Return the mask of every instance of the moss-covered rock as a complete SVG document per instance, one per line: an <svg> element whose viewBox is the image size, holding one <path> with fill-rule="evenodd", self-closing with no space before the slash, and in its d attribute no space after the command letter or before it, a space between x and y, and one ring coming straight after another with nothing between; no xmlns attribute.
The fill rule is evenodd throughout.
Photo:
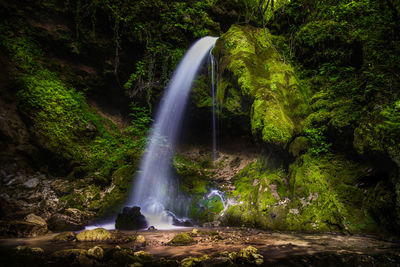
<svg viewBox="0 0 400 267"><path fill-rule="evenodd" d="M223 204L220 198L216 196L207 197L207 194L210 189L215 188L215 181L213 181L213 173L209 156L201 156L196 159L192 159L181 156L175 156L173 164L180 179L180 186L185 193L191 197L191 200L189 210L189 217L196 222L199 223L214 221L219 213L223 210Z"/></svg>
<svg viewBox="0 0 400 267"><path fill-rule="evenodd" d="M219 38L213 51L218 59L220 73L222 80L218 88L218 102L232 119L239 115L244 115L250 118L249 122L253 135L266 143L284 147L289 143L294 133L298 133L301 129L301 123L308 111L305 95L306 91L297 80L293 67L288 63L284 62L273 43L274 37L267 31L247 26L241 26L233 25L229 30Z"/></svg>
<svg viewBox="0 0 400 267"><path fill-rule="evenodd" d="M201 266L201 263L204 261L210 260L210 257L208 255L204 255L202 256L197 258L195 257L188 257L181 260L180 265L180 266L184 267L188 267Z"/></svg>
<svg viewBox="0 0 400 267"><path fill-rule="evenodd" d="M110 239L111 239L112 236L110 232L107 230L103 228L95 228L97 229L90 230L86 230L81 232L76 235L76 239L79 241L106 241Z"/></svg>
<svg viewBox="0 0 400 267"><path fill-rule="evenodd" d="M384 210L378 211L376 207L385 203L394 207L396 198L393 192L381 182L370 184L366 166L349 160L341 156L322 157L316 158L306 153L290 166L289 173L282 169L270 169L259 161L248 166L239 173L235 178L234 184L236 188L231 195L241 202L230 207L222 218L223 223L227 225L243 225L268 229L319 231L338 231L355 233L360 232L380 232L378 222L386 221L385 225L390 226L385 216L389 212ZM381 195L387 194L384 201L372 203L370 198L379 191Z"/></svg>
<svg viewBox="0 0 400 267"><path fill-rule="evenodd" d="M185 233L181 233L176 235L168 242L168 245L177 246L182 246L191 245L197 243L197 241L192 238L189 234Z"/></svg>
<svg viewBox="0 0 400 267"><path fill-rule="evenodd" d="M96 259L97 260L102 260L104 255L104 251L101 247L97 246L94 247L89 249L88 250L87 255L92 258Z"/></svg>

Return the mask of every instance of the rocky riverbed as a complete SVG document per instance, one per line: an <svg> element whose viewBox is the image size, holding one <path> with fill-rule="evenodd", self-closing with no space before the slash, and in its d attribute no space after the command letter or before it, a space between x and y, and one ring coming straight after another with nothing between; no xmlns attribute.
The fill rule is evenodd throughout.
<svg viewBox="0 0 400 267"><path fill-rule="evenodd" d="M258 265L265 266L344 266L398 266L400 261L400 243L396 241L387 241L369 236L330 234L285 233L263 231L245 228L179 228L172 230L134 231L110 231L99 229L77 233L71 232L66 232L59 234L49 234L41 237L33 238L0 239L1 266L136 266L254 266Z"/></svg>

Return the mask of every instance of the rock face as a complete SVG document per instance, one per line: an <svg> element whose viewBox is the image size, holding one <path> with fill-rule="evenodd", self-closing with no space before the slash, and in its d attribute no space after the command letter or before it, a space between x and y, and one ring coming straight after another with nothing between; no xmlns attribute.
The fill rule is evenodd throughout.
<svg viewBox="0 0 400 267"><path fill-rule="evenodd" d="M49 232L48 231L47 225L42 225L26 221L12 221L10 222L4 222L0 223L0 231L3 236L29 237L34 237L44 235Z"/></svg>
<svg viewBox="0 0 400 267"><path fill-rule="evenodd" d="M28 214L24 220L18 220L7 222L6 221L0 222L0 231L1 235L6 236L29 237L34 237L43 235L48 233L48 229L46 221L42 218L34 214Z"/></svg>
<svg viewBox="0 0 400 267"><path fill-rule="evenodd" d="M233 120L243 121L243 125L247 131L250 120L252 134L259 140L271 145L286 147L294 135L300 131L300 123L307 113L308 109L305 99L305 93L296 78L294 69L289 63L285 62L271 42L275 37L268 32L248 26L240 26L234 25L218 39L214 52L219 64L220 73L222 77L221 86L218 86L217 101L222 104L224 113Z"/></svg>
<svg viewBox="0 0 400 267"><path fill-rule="evenodd" d="M90 230L86 230L81 232L77 234L76 239L79 241L105 241L111 239L112 236L111 233L107 230L103 228L95 228L97 229Z"/></svg>
<svg viewBox="0 0 400 267"><path fill-rule="evenodd" d="M122 213L118 214L115 225L116 229L125 230L136 230L145 228L149 225L148 224L145 218L141 213L140 211L140 207L139 207L133 206L135 207L125 207L122 212Z"/></svg>

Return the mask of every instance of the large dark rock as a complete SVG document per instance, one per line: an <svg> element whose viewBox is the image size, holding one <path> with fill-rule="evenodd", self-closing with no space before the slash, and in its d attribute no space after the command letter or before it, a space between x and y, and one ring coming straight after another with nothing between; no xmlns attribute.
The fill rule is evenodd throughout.
<svg viewBox="0 0 400 267"><path fill-rule="evenodd" d="M140 207L135 206L133 207L125 207L122 212L122 213L118 214L117 220L115 225L116 229L127 230L135 230L142 229L148 227L148 224L146 220L144 215L142 215L140 211Z"/></svg>

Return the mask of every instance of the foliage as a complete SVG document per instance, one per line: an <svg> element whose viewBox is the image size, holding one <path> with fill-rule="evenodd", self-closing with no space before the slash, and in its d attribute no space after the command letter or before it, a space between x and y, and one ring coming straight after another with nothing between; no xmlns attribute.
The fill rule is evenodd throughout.
<svg viewBox="0 0 400 267"><path fill-rule="evenodd" d="M376 184L369 184L361 188L357 184L367 183L368 179L363 171L364 166L345 159L342 155L314 157L311 153L306 153L290 166L289 170L279 168L273 169L269 167L269 163L262 158L247 166L234 177L235 190L231 194L238 200L238 204L231 206L223 218L223 223L229 225L257 227L268 229L275 229L317 231L369 232L377 231L379 222L384 222L386 227L392 223L383 218L387 217L386 211L378 211L384 201L393 208L396 201L394 195L387 183L381 181ZM375 205L371 201L379 190L379 194L388 194L385 200L380 199Z"/></svg>
<svg viewBox="0 0 400 267"><path fill-rule="evenodd" d="M309 114L308 123L305 132L312 142L314 154L324 153L328 150L345 150L354 149L360 153L385 153L394 159L398 158L399 146L392 141L398 137L394 107L399 95L395 88L399 87L400 39L396 33L399 29L399 12L398 3L391 1L323 1L291 0L284 10L276 13L269 24L273 31L285 35L289 41L286 52L302 71L302 78L308 80L314 94L311 101L313 113Z"/></svg>
<svg viewBox="0 0 400 267"><path fill-rule="evenodd" d="M44 54L29 36L28 32L16 33L12 26L5 24L0 27L1 45L10 55L13 61L18 67L20 72L17 76L19 90L17 94L19 107L26 118L35 139L35 144L45 149L62 162L67 162L66 171L70 173L67 178L74 180L78 178L91 177L96 185L102 187L109 186L112 181L113 173L127 162L137 162L145 143L145 138L150 121L148 109L132 104L132 123L122 131L113 123L88 106L84 94L77 91L60 80L58 74L47 69L45 64L46 60ZM98 195L89 199L97 203L84 203L85 197L81 193L74 192L61 198L67 206L81 209L89 207L97 209L103 204ZM115 189L104 196L107 201L107 208L111 208L115 203L120 201L129 190L129 184L134 172L130 169L130 173L126 175L127 181L120 181L115 183ZM84 183L75 189L87 188L83 191L92 190ZM102 211L104 214L107 210L103 205Z"/></svg>
<svg viewBox="0 0 400 267"><path fill-rule="evenodd" d="M94 24L100 14L106 14L110 22L114 37L115 52L114 67L114 74L118 76L119 59L122 46L128 42L136 47L143 49L142 53L137 55L133 66L135 66L124 85L131 96L139 96L145 98L150 109L155 97L167 83L170 75L186 49L193 40L208 35L218 35L220 26L212 20L206 11L213 6L215 1L207 0L187 1L189 2L179 1L144 0L132 2L120 0L115 1L105 0L76 0L74 1L67 1L65 5L69 10L73 10L77 18L76 22L76 39L84 41L87 36L95 36L95 30L102 31ZM80 22L90 19L92 23L91 28ZM92 34L85 34L91 30Z"/></svg>

